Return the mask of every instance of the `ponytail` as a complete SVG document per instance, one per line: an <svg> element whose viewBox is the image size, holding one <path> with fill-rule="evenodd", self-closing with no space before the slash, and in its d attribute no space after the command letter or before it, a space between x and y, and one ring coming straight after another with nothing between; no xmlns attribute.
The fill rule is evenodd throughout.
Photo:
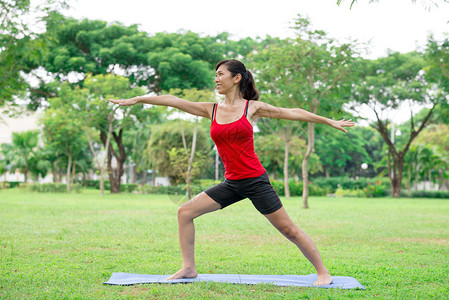
<svg viewBox="0 0 449 300"><path fill-rule="evenodd" d="M259 100L259 93L255 85L254 79L250 71L247 70L243 63L237 60L232 59L230 60L223 60L217 63L215 70L217 70L221 65L225 65L231 73L234 78L237 74L241 74L242 78L240 82L240 91L244 99L249 100Z"/></svg>

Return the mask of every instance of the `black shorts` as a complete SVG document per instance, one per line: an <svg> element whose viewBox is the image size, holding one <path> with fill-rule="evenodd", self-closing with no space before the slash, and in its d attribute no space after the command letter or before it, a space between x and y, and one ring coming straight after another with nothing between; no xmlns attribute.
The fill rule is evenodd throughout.
<svg viewBox="0 0 449 300"><path fill-rule="evenodd" d="M215 201L220 204L222 209L243 199L249 198L258 211L263 214L269 214L274 212L281 208L282 204L277 194L270 183L267 173L266 172L262 175L254 178L250 178L239 180L230 180L226 179L222 182L204 191L205 193Z"/></svg>

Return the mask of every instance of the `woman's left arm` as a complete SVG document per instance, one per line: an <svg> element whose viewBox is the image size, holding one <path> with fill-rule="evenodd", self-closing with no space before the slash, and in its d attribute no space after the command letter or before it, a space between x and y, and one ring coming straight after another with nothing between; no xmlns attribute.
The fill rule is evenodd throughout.
<svg viewBox="0 0 449 300"><path fill-rule="evenodd" d="M253 108L254 106L255 111L252 117L253 120L262 117L282 119L300 121L316 123L328 125L332 127L340 130L346 133L348 131L342 127L352 127L355 123L350 120L341 120L337 121L321 116L315 114L299 108L282 108L278 107L262 102L258 101L254 101Z"/></svg>

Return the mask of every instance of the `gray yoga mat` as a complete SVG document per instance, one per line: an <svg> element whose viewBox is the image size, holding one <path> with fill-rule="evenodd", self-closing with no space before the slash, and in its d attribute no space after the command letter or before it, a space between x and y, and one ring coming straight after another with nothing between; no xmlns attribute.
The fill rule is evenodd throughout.
<svg viewBox="0 0 449 300"><path fill-rule="evenodd" d="M171 275L152 275L142 274L120 273L113 273L109 280L103 284L114 285L124 285L147 284L155 283L162 284L189 283L205 281L222 282L237 284L258 284L262 283L283 286L314 287L313 282L317 279L317 274L303 275L254 275L232 274L199 274L196 278L172 280L170 281L165 280ZM320 286L318 287L325 288L358 289L366 290L355 278L340 276L333 276L333 281L330 285Z"/></svg>

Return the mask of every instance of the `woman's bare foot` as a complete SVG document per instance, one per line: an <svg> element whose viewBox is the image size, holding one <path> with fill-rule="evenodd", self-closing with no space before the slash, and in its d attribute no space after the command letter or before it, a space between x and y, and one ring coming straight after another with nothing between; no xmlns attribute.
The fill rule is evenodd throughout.
<svg viewBox="0 0 449 300"><path fill-rule="evenodd" d="M186 278L193 278L197 277L198 274L195 268L191 269L192 268L183 268L171 276L166 279L167 280L172 280Z"/></svg>
<svg viewBox="0 0 449 300"><path fill-rule="evenodd" d="M329 273L324 273L326 274L318 274L318 278L317 279L313 284L315 286L322 286L331 284L333 280Z"/></svg>

